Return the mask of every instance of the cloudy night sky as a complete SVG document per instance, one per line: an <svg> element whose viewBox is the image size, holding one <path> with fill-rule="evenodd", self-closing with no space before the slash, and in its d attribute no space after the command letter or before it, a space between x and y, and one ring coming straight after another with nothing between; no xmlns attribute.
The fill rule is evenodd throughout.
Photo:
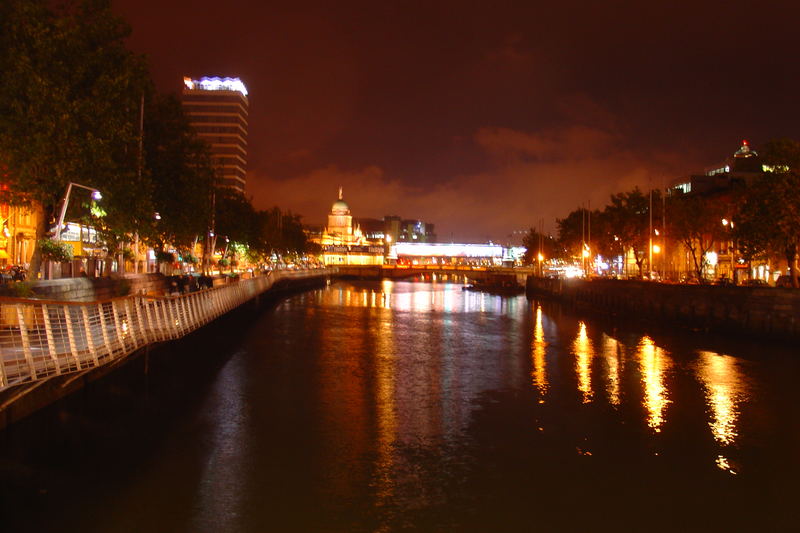
<svg viewBox="0 0 800 533"><path fill-rule="evenodd" d="M684 174L700 172L725 160L746 138L755 146L775 136L800 139L800 46L797 36L798 2L608 1L601 2L339 1L300 2L177 0L163 1L115 0L116 11L132 25L131 49L146 54L160 91L179 92L183 76L240 76L250 90L248 194L259 209L277 205L301 214L306 223L323 223L340 185L355 217L380 217L393 214L433 222L441 241L507 241L512 231L528 229L543 218L547 229L554 230L554 220L582 204L605 205L610 194L634 187L660 187Z"/></svg>

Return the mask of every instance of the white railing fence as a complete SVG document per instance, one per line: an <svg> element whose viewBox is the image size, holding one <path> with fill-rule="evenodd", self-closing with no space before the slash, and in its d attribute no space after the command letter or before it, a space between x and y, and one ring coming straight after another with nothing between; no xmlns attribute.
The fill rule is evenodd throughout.
<svg viewBox="0 0 800 533"><path fill-rule="evenodd" d="M268 290L280 279L317 277L327 275L326 271L300 270L296 271L277 271L206 290L175 296L131 296L96 302L64 302L0 298L0 390L16 385L94 368L120 359L148 344L180 338Z"/></svg>

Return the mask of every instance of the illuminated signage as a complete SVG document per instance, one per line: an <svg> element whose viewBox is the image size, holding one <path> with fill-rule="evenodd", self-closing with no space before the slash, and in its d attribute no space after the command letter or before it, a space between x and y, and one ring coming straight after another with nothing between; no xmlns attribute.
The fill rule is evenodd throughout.
<svg viewBox="0 0 800 533"><path fill-rule="evenodd" d="M395 245L397 256L404 256L427 257L466 257L477 258L502 257L503 253L503 247L499 245L483 244L457 244L435 243L410 243L402 242Z"/></svg>
<svg viewBox="0 0 800 533"><path fill-rule="evenodd" d="M238 78L205 77L195 80L184 76L184 83L186 88L190 90L223 91L235 91L247 96L248 92L242 81Z"/></svg>

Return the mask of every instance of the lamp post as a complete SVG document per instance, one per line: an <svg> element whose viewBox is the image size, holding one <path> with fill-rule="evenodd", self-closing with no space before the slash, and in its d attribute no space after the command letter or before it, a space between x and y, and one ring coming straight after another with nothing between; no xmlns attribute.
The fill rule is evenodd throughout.
<svg viewBox="0 0 800 533"><path fill-rule="evenodd" d="M69 201L69 197L73 187L79 187L91 191L91 199L98 200L102 199L102 194L95 188L72 182L69 182L63 201L56 228L55 241L61 241L61 229L63 225L65 216Z"/></svg>

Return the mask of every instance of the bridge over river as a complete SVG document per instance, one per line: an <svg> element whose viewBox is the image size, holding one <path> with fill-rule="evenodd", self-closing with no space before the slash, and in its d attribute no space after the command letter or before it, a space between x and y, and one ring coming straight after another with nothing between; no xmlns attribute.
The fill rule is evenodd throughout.
<svg viewBox="0 0 800 533"><path fill-rule="evenodd" d="M422 276L439 275L462 276L470 280L484 281L492 277L502 276L515 279L519 285L525 286L527 277L535 273L535 269L530 268L494 267L459 265L358 265L338 266L337 270L340 276L362 279L402 279Z"/></svg>

